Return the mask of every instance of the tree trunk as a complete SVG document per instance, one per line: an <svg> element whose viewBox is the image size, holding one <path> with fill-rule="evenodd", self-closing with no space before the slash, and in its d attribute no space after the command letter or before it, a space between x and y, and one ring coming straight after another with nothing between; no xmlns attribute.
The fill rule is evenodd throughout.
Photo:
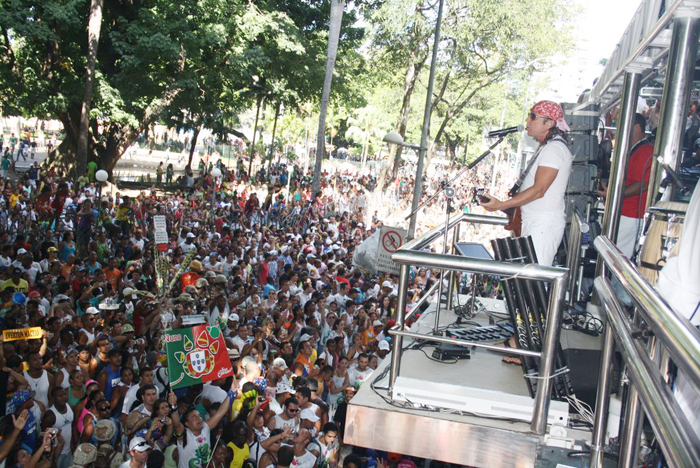
<svg viewBox="0 0 700 468"><path fill-rule="evenodd" d="M255 152L254 146L255 146L257 130L259 118L259 115L263 97L261 93L257 99L256 117L253 130L253 134L250 153L250 159L248 171L248 175L249 179L252 178L252 166Z"/></svg>
<svg viewBox="0 0 700 468"><path fill-rule="evenodd" d="M407 69L405 79L403 95L402 106L397 123L396 131L404 138L410 114L410 106L412 94L420 72L427 59L427 54L421 58L415 57L419 60L412 62ZM387 185L397 178L401 161L402 147L398 145L391 145L393 146L390 150L390 158L393 154L393 164L390 176L385 185Z"/></svg>
<svg viewBox="0 0 700 468"><path fill-rule="evenodd" d="M190 147L188 163L188 165L192 171L192 165L193 157L201 127L197 126L198 127L195 127Z"/></svg>
<svg viewBox="0 0 700 468"><path fill-rule="evenodd" d="M327 58L324 82L322 93L317 137L316 158L314 168L314 175L312 187L312 195L320 190L320 183L322 162L325 151L325 124L335 62L338 48L340 31L345 4L345 0L332 0L331 5L330 24L329 29Z"/></svg>
<svg viewBox="0 0 700 468"><path fill-rule="evenodd" d="M278 101L275 112L275 116L273 126L272 138L269 157L268 171L269 173L274 156L276 131L279 114L280 113L281 101Z"/></svg>
<svg viewBox="0 0 700 468"><path fill-rule="evenodd" d="M75 180L86 172L88 154L88 144L89 118L94 80L97 53L102 20L103 0L91 0L88 27L88 56L86 72L84 95L81 110L79 133L77 145Z"/></svg>

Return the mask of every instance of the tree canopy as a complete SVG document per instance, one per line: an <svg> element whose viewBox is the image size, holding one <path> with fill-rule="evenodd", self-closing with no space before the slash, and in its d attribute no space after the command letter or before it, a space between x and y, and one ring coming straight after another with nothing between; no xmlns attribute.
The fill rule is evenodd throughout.
<svg viewBox="0 0 700 468"><path fill-rule="evenodd" d="M278 136L286 143L306 143L316 129L326 66L332 0L132 0L104 0L89 123L89 156L110 171L127 146L156 122L196 132L205 127L222 136L232 133L242 136L239 116L260 104L280 110ZM526 90L533 71L547 67L548 58L565 51L571 12L568 0L452 0L447 2L439 48L431 132L432 150L439 148L454 156L461 146L480 137L479 127L499 124L504 95L511 104L506 105L506 124L520 118ZM425 91L437 4L434 0L367 0L348 4L343 15L326 122L319 134L354 146L356 154L369 157L381 150L381 132L394 129L414 143L419 137ZM88 22L91 0L3 0L0 15L0 103L2 114L61 120L66 136L51 163L69 166L75 161L88 58ZM400 163L400 154L395 154L394 174ZM265 127L272 120L262 115Z"/></svg>

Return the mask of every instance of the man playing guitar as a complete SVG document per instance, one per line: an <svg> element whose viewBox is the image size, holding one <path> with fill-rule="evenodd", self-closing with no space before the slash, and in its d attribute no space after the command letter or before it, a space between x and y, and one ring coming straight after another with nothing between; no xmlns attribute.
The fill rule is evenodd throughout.
<svg viewBox="0 0 700 468"><path fill-rule="evenodd" d="M551 101L541 101L533 106L526 121L526 132L540 143L540 147L525 169L521 187L514 187L509 200L501 201L487 193L480 204L489 211L503 211L515 208L521 208L522 224L522 236L531 236L539 264L551 266L564 233L565 223L565 194L571 169L572 157L565 132L570 130L564 118L563 110L559 104Z"/></svg>

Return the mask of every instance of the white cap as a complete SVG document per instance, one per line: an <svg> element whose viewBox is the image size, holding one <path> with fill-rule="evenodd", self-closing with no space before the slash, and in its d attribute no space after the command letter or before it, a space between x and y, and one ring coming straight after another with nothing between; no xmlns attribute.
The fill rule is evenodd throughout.
<svg viewBox="0 0 700 468"><path fill-rule="evenodd" d="M189 232L188 234L187 232L186 238L196 238L196 237L193 233Z"/></svg>
<svg viewBox="0 0 700 468"><path fill-rule="evenodd" d="M91 315L97 315L100 313L98 309L94 307L90 307L86 309L85 313Z"/></svg>
<svg viewBox="0 0 700 468"><path fill-rule="evenodd" d="M129 444L129 451L135 450L139 452L145 452L152 449L152 448L148 443L143 437L134 437Z"/></svg>
<svg viewBox="0 0 700 468"><path fill-rule="evenodd" d="M17 255L21 255L27 253L27 250L23 248L21 248L17 250Z"/></svg>
<svg viewBox="0 0 700 468"><path fill-rule="evenodd" d="M238 322L240 319L238 315L239 314L233 313L228 316L228 321L234 321Z"/></svg>
<svg viewBox="0 0 700 468"><path fill-rule="evenodd" d="M311 340L311 335L304 333L300 338L299 342L302 343L306 342L307 341Z"/></svg>
<svg viewBox="0 0 700 468"><path fill-rule="evenodd" d="M388 351L390 350L390 346L388 342L385 340L381 340L383 341L379 341L378 346L379 349L382 350Z"/></svg>
<svg viewBox="0 0 700 468"><path fill-rule="evenodd" d="M315 422L319 420L319 418L311 408L307 408L302 410L300 414L300 418L303 419L308 420L312 422Z"/></svg>
<svg viewBox="0 0 700 468"><path fill-rule="evenodd" d="M393 285L390 281L386 280L382 282L382 287L391 288L393 289Z"/></svg>
<svg viewBox="0 0 700 468"><path fill-rule="evenodd" d="M285 370L288 369L288 366L283 358L279 357L275 358L272 364L272 368L277 368Z"/></svg>

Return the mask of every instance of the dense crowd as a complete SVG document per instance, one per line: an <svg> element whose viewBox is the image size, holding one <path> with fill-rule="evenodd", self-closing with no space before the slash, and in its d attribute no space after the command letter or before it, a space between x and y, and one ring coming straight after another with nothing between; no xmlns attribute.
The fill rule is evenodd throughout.
<svg viewBox="0 0 700 468"><path fill-rule="evenodd" d="M7 466L68 468L72 466L204 468L208 466L298 467L361 466L372 454L343 444L347 404L392 348L388 330L394 323L397 283L391 275L369 272L352 265L353 250L393 215L404 213L412 186L410 177L401 177L386 200L372 196L377 181L371 176L345 172L324 175L321 192L312 195L309 176L277 164L248 178L244 171L224 168L222 178L214 178L210 167L193 174L183 190L165 193L154 188L132 197L116 192L102 194L92 171L73 184L51 171L36 171L0 181L0 322L3 330L39 327L40 334L22 339L4 338L0 352L1 410L5 416L0 423L0 458ZM170 389L164 331L186 328L192 315L222 331L235 376L175 390ZM410 300L416 300L432 281L434 271L412 270ZM441 222L445 212L441 197L419 216L421 230ZM165 215L169 239L163 255L155 249L153 216ZM460 189L455 209L472 210L469 185L488 180L484 169ZM410 459L391 453L393 466L413 466ZM425 191L436 189L434 177L425 180Z"/></svg>

